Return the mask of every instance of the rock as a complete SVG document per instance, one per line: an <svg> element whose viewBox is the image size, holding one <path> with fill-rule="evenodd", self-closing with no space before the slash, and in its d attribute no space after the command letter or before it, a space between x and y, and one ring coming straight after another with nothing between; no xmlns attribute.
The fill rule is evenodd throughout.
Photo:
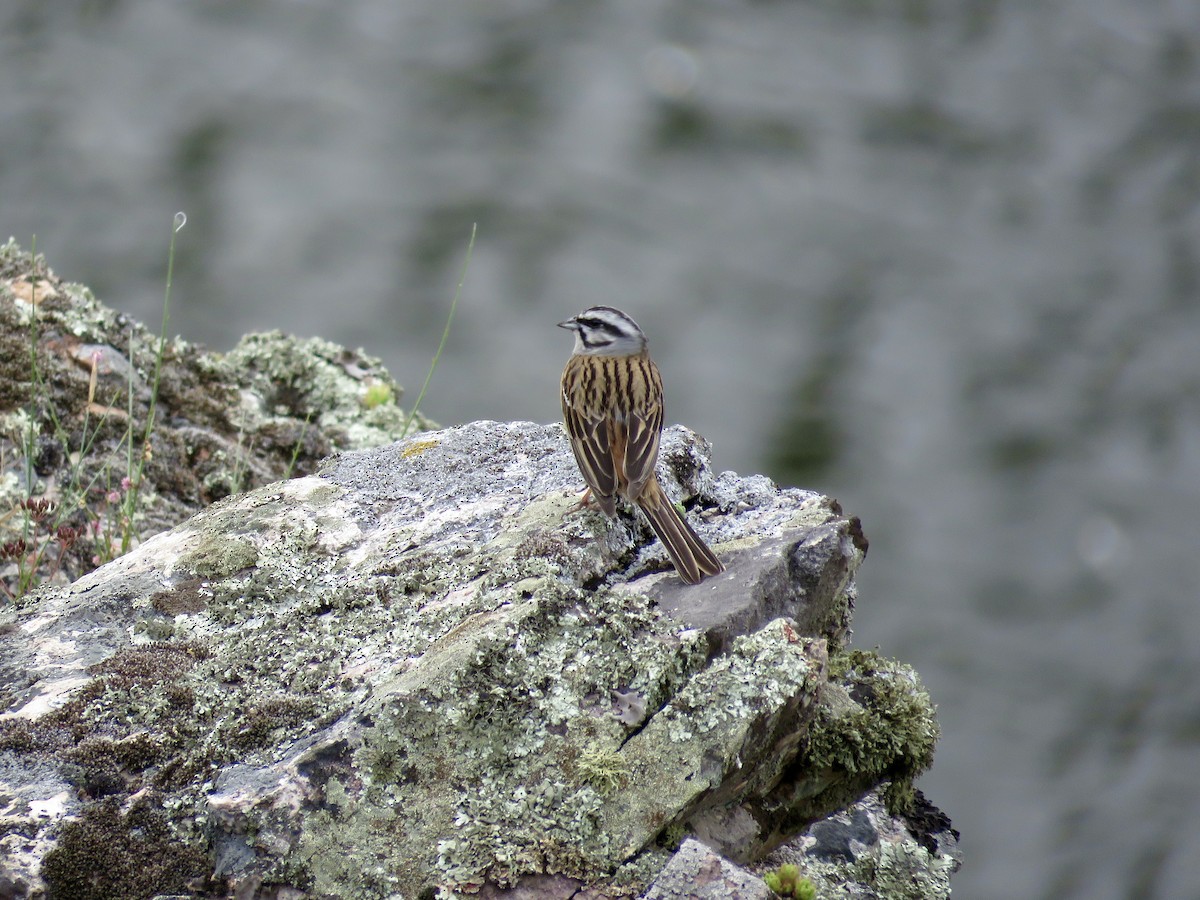
<svg viewBox="0 0 1200 900"><path fill-rule="evenodd" d="M771 900L778 896L759 878L723 858L701 841L689 838L684 841L644 895L644 900Z"/></svg>
<svg viewBox="0 0 1200 900"><path fill-rule="evenodd" d="M33 260L12 241L0 246L0 512L0 546L24 540L35 563L16 573L16 553L0 553L0 585L18 595L46 580L64 583L127 550L145 536L173 527L217 499L297 474L308 474L331 452L382 445L433 424L420 416L410 417L396 405L403 392L375 358L316 339L301 339L277 333L247 335L229 354L212 353L178 338L163 341L140 324L100 304L86 287L61 281L40 258ZM44 503L49 513L35 516L18 504L28 500ZM70 541L59 539L62 527L72 529Z"/></svg>
<svg viewBox="0 0 1200 900"><path fill-rule="evenodd" d="M222 896L264 898L589 897L671 896L689 877L759 890L751 866L806 839L796 858L817 867L893 831L847 812L865 795L949 833L911 790L911 779L930 764L937 731L932 705L910 668L846 646L855 597L854 574L867 549L860 526L825 497L709 469L706 442L681 427L664 435L659 477L729 570L695 587L683 587L643 519L627 511L613 521L594 511L572 512L581 482L560 426L478 422L331 457L315 473L228 497L66 586L49 584L8 605L0 638L0 897ZM949 874L941 844L889 838L872 870ZM864 865L840 873L861 890L873 889Z"/></svg>
<svg viewBox="0 0 1200 900"><path fill-rule="evenodd" d="M886 790L876 788L854 804L814 824L753 867L758 873L777 871L781 865L793 864L815 885L817 897L832 896L860 898L864 900L943 900L950 896L950 877L959 867L958 835L944 814L932 807L918 791L903 814L895 815L887 810Z"/></svg>
<svg viewBox="0 0 1200 900"><path fill-rule="evenodd" d="M105 802L109 827L152 812L178 843L210 853L213 871L183 870L234 891L247 884L302 889L314 896L416 897L423 891L510 887L533 873L640 889L665 861L670 836L702 831L734 858L754 859L882 773L907 780L928 764L937 733L928 699L909 670L842 647L853 596L851 577L866 548L857 524L824 498L797 491L763 492L756 481L739 502L738 477L685 466L688 482L675 480L676 462L704 449L692 433L672 428L664 442L662 475L675 495L698 502L690 515L727 562L727 573L685 590L641 519L570 511L579 480L559 426L480 422L333 458L317 473L222 501L71 585L31 596L4 641L0 680L9 710L0 723L9 792L43 814L18 816L51 870L58 873L70 824ZM895 727L894 734L859 734L862 727Z"/></svg>
<svg viewBox="0 0 1200 900"><path fill-rule="evenodd" d="M702 898L706 900L744 900L778 897L760 877L790 864L813 885L816 897L845 897L863 900L934 900L950 897L950 877L959 867L958 835L945 816L916 791L910 809L903 815L888 813L884 790L878 788L850 806L816 822L749 869L738 866L698 840L687 838L656 879L642 900L669 900L673 898Z"/></svg>

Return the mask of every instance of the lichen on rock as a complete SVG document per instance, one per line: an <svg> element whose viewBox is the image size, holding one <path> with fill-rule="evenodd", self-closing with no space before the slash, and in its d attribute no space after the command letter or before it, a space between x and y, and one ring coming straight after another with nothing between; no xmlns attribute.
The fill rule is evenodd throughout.
<svg viewBox="0 0 1200 900"><path fill-rule="evenodd" d="M637 518L610 521L593 511L569 515L576 478L566 440L558 426L482 422L421 436L420 454L406 443L334 457L320 472L223 501L73 585L43 592L6 639L21 670L40 672L34 684L7 683L11 705L0 731L74 728L73 737L16 754L22 765L66 757L100 736L117 744L139 735L155 752L134 764L112 751L102 759L114 793L162 792L178 839L214 853L214 879L291 883L319 895L381 897L516 883L527 874L552 873L585 883L627 879L642 858L662 859L661 835L708 831L733 816L752 823L728 854L749 859L832 808L805 786L815 765L830 799L870 788L860 775L912 777L928 757L909 740L850 731L842 702L866 682L869 656L840 668L841 686L828 683L830 651L841 661L855 568L865 547L856 524L822 498L786 490L696 517L730 571L695 588L681 585ZM903 704L929 729L928 696L880 661L870 674L895 686L888 710ZM704 506L712 476L702 467L691 484L671 483L672 490ZM790 594L777 589L799 558L822 561ZM77 796L63 811L68 820L90 809L71 770L61 769ZM693 435L673 430L665 444L664 479L676 447L696 447ZM897 722L876 710L878 721L854 717L855 728ZM733 497L734 475L720 482Z"/></svg>
<svg viewBox="0 0 1200 900"><path fill-rule="evenodd" d="M929 697L906 666L848 649L857 569L867 548L859 523L826 497L709 469L707 443L689 430L673 427L664 435L659 473L665 487L728 566L726 573L691 587L681 584L644 520L627 509L613 521L594 511L573 512L580 480L564 433L556 424L477 422L332 456L311 474L227 497L69 585L45 586L11 609L0 643L0 808L20 839L0 838L0 876L27 892L68 896L96 849L80 829L92 822L120 831L131 855L173 848L178 866L113 868L110 891L130 897L166 893L378 898L448 897L536 884L554 897L588 886L595 898L662 893L672 871L693 871L698 837L727 858L711 872L759 861L869 797L888 798L897 817L915 802L910 782L930 762L937 727ZM866 879L916 867L948 876L954 860L937 845L897 838L844 877ZM284 339L271 335L247 359ZM265 359L263 377L282 377Z"/></svg>

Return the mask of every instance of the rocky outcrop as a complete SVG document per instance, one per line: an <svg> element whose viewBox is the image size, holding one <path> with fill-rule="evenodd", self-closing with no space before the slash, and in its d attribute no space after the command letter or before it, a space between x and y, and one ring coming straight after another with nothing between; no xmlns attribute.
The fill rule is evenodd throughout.
<svg viewBox="0 0 1200 900"><path fill-rule="evenodd" d="M3 608L0 641L0 897L120 897L184 896L410 898L461 896L678 897L690 878L714 897L756 896L772 867L795 864L821 886L852 883L857 896L908 896L881 892L893 876L936 896L956 863L950 824L911 790L912 778L930 764L937 731L933 708L913 671L899 663L848 648L855 572L867 549L859 524L819 494L779 489L766 478L711 473L704 440L679 427L665 434L659 476L728 569L694 588L682 585L642 519L573 511L581 482L559 425L478 422L330 457L315 473L229 496L68 585L47 585Z"/></svg>
<svg viewBox="0 0 1200 900"><path fill-rule="evenodd" d="M424 417L407 415L398 405L403 392L376 358L317 339L302 339L277 332L247 335L230 353L215 353L180 339L152 334L144 326L98 302L86 286L62 281L39 256L35 261L11 240L0 251L0 546L22 539L35 559L15 578L3 566L20 555L0 553L0 584L19 583L19 593L40 582L70 580L134 546L140 539L174 526L216 500L293 475L310 473L329 453L381 445L432 426ZM34 522L27 509L8 514L25 501L42 502ZM57 539L61 527L71 528L70 541Z"/></svg>

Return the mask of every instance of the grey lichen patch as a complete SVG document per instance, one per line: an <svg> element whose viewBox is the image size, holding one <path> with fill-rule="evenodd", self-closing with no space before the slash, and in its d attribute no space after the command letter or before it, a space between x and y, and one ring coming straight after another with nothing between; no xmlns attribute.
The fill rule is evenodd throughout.
<svg viewBox="0 0 1200 900"><path fill-rule="evenodd" d="M379 359L315 338L304 339L276 331L247 336L219 362L229 374L262 400L257 404L242 404L239 411L245 427L256 430L274 416L307 421L335 437L335 449L352 449L383 444L402 437L407 415L397 404L404 390L390 377ZM430 421L418 415L412 427L419 432L434 427Z"/></svg>
<svg viewBox="0 0 1200 900"><path fill-rule="evenodd" d="M826 497L814 494L807 497L795 510L794 514L789 517L785 527L804 528L815 528L826 522L829 518L831 501Z"/></svg>
<svg viewBox="0 0 1200 900"><path fill-rule="evenodd" d="M430 596L444 594L453 587L464 587L483 577L492 570L487 564L491 558L473 551L465 545L426 550L418 548L404 548L394 556L386 551L379 557L364 560L361 564L362 570L373 576L387 576L389 591L394 594L412 594ZM425 612L437 613L441 606L435 606ZM454 595L453 600L460 599L463 595L460 591Z"/></svg>
<svg viewBox="0 0 1200 900"><path fill-rule="evenodd" d="M273 629L274 635L286 634L286 644L263 640L262 622L244 621L238 627L225 629L220 646L181 642L153 644L125 649L89 671L94 681L75 698L72 719L81 734L142 735L172 762L154 774L154 783L161 787L174 786L216 765L312 732L340 713L344 691L337 688L340 673L322 628L307 628L290 616L291 624ZM305 646L306 660L289 660L287 646ZM129 781L131 789L141 782Z"/></svg>
<svg viewBox="0 0 1200 900"><path fill-rule="evenodd" d="M338 790L336 783L326 796L327 807L311 814L294 856L310 888L317 896L406 897L401 891L415 883L407 879L417 875L394 866L377 862L364 864L365 859L387 859L390 854L388 838L399 816L398 810L384 803L373 809Z"/></svg>
<svg viewBox="0 0 1200 900"><path fill-rule="evenodd" d="M252 567L258 562L258 551L245 541L220 535L210 535L195 548L181 556L178 564L180 568L203 578L220 579Z"/></svg>
<svg viewBox="0 0 1200 900"><path fill-rule="evenodd" d="M345 627L331 612L335 590L321 575L334 567L335 560L268 555L248 570L241 563L253 560L239 539L230 539L215 552L195 554L192 563L212 576L230 569L236 571L207 585L206 616L192 615L177 620L176 641L125 648L88 670L92 680L63 707L26 726L26 730L8 729L10 747L28 755L61 750L73 782L90 797L131 794L148 789L169 791L172 820L182 824L176 838L200 847L207 811L206 782L232 763L269 765L288 754L285 748L330 726L355 697L355 681L344 676L347 656L359 639L380 629L375 606ZM162 615L148 599L141 607L149 615ZM194 582L183 582L183 589L195 591Z"/></svg>
<svg viewBox="0 0 1200 900"><path fill-rule="evenodd" d="M818 898L846 896L847 885L856 885L859 891L868 891L857 895L890 900L945 900L951 896L950 878L959 865L950 855L932 853L911 838L902 840L881 842L850 859L835 857L821 859L805 858L798 865L801 874L813 883Z"/></svg>
<svg viewBox="0 0 1200 900"><path fill-rule="evenodd" d="M946 856L934 855L915 841L906 840L898 843L882 844L877 855L862 861L856 874L858 879L877 888L879 896L897 900L941 900L950 896L950 877L957 867L956 861Z"/></svg>
<svg viewBox="0 0 1200 900"><path fill-rule="evenodd" d="M814 672L809 655L809 645L800 639L785 621L780 620L754 634L740 637L734 641L731 653L716 660L675 698L664 720L668 737L674 744L689 741L698 734L712 733L768 711L773 714L802 695L806 686L813 687ZM759 676L751 677L751 673L771 672L774 676L763 682Z"/></svg>
<svg viewBox="0 0 1200 900"><path fill-rule="evenodd" d="M730 653L697 672L646 725L620 749L640 790L614 796L602 811L606 829L626 837L625 854L644 845L674 821L712 804L730 805L758 783L760 765L780 738L796 730L822 679L821 648L798 638L782 619L755 633L735 640Z"/></svg>
<svg viewBox="0 0 1200 900"><path fill-rule="evenodd" d="M402 672L376 689L377 706L354 754L356 777L344 787L344 799L323 830L306 838L301 851L317 885L329 890L344 875L344 843L351 840L411 885L448 883L466 887L489 879L503 883L522 873L549 871L586 876L611 868L623 861L597 815L607 793L622 792L620 747L629 730L612 711L611 695L627 687L661 704L705 661L700 635L682 633L651 610L647 599L604 592L588 596L557 581L531 580L523 591L484 589L459 601L477 610L425 649L421 668ZM383 801L397 815L381 822L371 812ZM435 849L424 857L419 848Z"/></svg>
<svg viewBox="0 0 1200 900"><path fill-rule="evenodd" d="M623 555L628 554L629 532L621 522L607 519L602 513L579 509L577 496L571 493L555 492L536 499L510 516L511 526L497 536L495 543L498 548L512 551L518 559L543 558L555 574L568 573L583 581L599 578Z"/></svg>

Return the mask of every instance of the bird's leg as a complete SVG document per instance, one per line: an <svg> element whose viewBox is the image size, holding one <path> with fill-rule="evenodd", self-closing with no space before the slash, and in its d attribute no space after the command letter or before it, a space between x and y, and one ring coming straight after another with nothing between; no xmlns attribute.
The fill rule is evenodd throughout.
<svg viewBox="0 0 1200 900"><path fill-rule="evenodd" d="M578 502L564 513L564 518L584 510L597 509L611 519L616 516L615 498L596 494L592 488L588 487L583 492Z"/></svg>

